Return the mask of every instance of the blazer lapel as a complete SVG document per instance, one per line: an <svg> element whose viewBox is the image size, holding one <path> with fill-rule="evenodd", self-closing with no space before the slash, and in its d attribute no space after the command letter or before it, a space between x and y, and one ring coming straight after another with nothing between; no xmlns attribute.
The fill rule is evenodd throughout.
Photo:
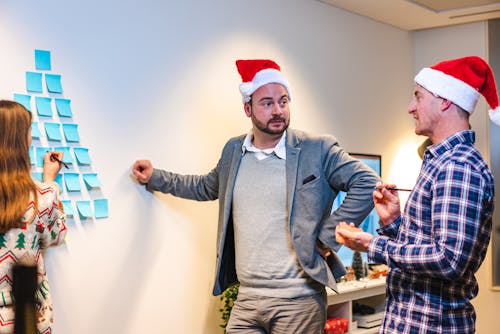
<svg viewBox="0 0 500 334"><path fill-rule="evenodd" d="M232 200L235 181L242 155L242 141L238 141L233 148L231 159L230 167L227 180L225 200L224 207L224 226L229 219L230 212L232 205Z"/></svg>
<svg viewBox="0 0 500 334"><path fill-rule="evenodd" d="M286 154L286 173L287 195L287 207L290 223L291 221L291 216L296 184L299 158L300 154L300 147L298 147L299 141L295 135L292 129L287 129Z"/></svg>

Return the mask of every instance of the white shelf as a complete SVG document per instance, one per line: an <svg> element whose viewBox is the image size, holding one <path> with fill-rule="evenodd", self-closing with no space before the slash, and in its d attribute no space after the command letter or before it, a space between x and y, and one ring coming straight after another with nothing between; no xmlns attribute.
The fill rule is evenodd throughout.
<svg viewBox="0 0 500 334"><path fill-rule="evenodd" d="M385 284L386 280L384 276L380 278L367 280L357 281L342 282L337 284L337 289L339 294L343 294L351 292L357 292L361 290L374 288L381 287L385 288ZM336 294L336 292L329 288L327 288L328 294Z"/></svg>
<svg viewBox="0 0 500 334"><path fill-rule="evenodd" d="M353 301L362 300L363 303L375 308L380 309L383 307L385 300L385 277L371 280L345 282L337 284L337 292L327 288L328 317L341 317L349 319L349 328L348 333L353 334L365 334L378 333L379 327L369 328L361 328L351 329L351 324L353 320L352 311Z"/></svg>

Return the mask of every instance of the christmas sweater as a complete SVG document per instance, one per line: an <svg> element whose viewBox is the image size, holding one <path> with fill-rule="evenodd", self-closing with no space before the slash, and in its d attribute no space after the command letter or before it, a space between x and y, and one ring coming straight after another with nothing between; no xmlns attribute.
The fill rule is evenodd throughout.
<svg viewBox="0 0 500 334"><path fill-rule="evenodd" d="M37 286L35 298L36 302L37 333L48 334L52 332L53 318L53 309L47 277L42 254L43 249L62 244L67 231L65 223L65 218L62 205L59 199L59 186L55 183L42 183L36 182L37 188L36 195L38 200L37 209L35 213L34 194L32 194L22 221L21 227L12 229L5 233L0 235L0 333L13 333L14 328L15 304L12 291L13 277L13 268L17 263L37 265Z"/></svg>

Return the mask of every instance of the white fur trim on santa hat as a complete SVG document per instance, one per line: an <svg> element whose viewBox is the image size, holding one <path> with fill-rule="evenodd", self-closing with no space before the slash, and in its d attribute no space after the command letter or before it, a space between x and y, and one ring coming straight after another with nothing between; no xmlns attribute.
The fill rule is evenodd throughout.
<svg viewBox="0 0 500 334"><path fill-rule="evenodd" d="M479 98L479 92L471 86L463 81L445 73L431 68L423 68L415 77L415 82L427 89L429 91L456 104L471 114L474 110Z"/></svg>
<svg viewBox="0 0 500 334"><path fill-rule="evenodd" d="M288 81L282 73L276 69L272 69L268 68L260 71L255 75L252 81L248 82L244 82L240 84L239 88L243 98L243 102L247 102L251 100L251 95L260 87L270 83L275 83L283 85L287 90L289 99L291 99L291 95Z"/></svg>
<svg viewBox="0 0 500 334"><path fill-rule="evenodd" d="M499 125L500 127L500 106L499 106L494 109L490 109L489 112L490 120L497 125Z"/></svg>

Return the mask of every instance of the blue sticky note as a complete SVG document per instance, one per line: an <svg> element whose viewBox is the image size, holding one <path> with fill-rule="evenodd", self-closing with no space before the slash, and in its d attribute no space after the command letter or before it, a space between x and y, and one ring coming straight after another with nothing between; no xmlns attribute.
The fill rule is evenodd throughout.
<svg viewBox="0 0 500 334"><path fill-rule="evenodd" d="M78 173L64 173L64 179L67 191L81 191L81 185Z"/></svg>
<svg viewBox="0 0 500 334"><path fill-rule="evenodd" d="M39 139L40 139L42 135L38 125L38 122L32 122L31 134L32 138Z"/></svg>
<svg viewBox="0 0 500 334"><path fill-rule="evenodd" d="M62 180L63 178L61 174L58 174L55 179L55 182L57 182L61 190L61 192L64 188L63 189L63 184Z"/></svg>
<svg viewBox="0 0 500 334"><path fill-rule="evenodd" d="M63 157L62 161L67 164L71 164L75 161L74 160L71 154L71 148L66 146L62 147L54 147L53 150L59 152L63 152Z"/></svg>
<svg viewBox="0 0 500 334"><path fill-rule="evenodd" d="M108 200L106 199L96 199L95 201L94 199L94 204L95 218L104 218L108 217Z"/></svg>
<svg viewBox="0 0 500 334"><path fill-rule="evenodd" d="M34 147L32 146L29 147L29 152L30 162L32 165L36 163L35 156Z"/></svg>
<svg viewBox="0 0 500 334"><path fill-rule="evenodd" d="M51 70L50 51L42 50L36 50L35 48L35 66L37 70Z"/></svg>
<svg viewBox="0 0 500 334"><path fill-rule="evenodd" d="M29 152L30 164L32 165L36 163L35 156L35 151L33 146L30 146L29 148Z"/></svg>
<svg viewBox="0 0 500 334"><path fill-rule="evenodd" d="M31 96L29 95L23 94L19 94L15 93L14 96L14 101L15 101L21 104L27 109L30 111L31 111Z"/></svg>
<svg viewBox="0 0 500 334"><path fill-rule="evenodd" d="M42 75L41 73L33 72L26 72L26 87L27 91L32 92L36 92L41 93L43 92L42 85Z"/></svg>
<svg viewBox="0 0 500 334"><path fill-rule="evenodd" d="M43 125L45 126L45 131L47 135L47 139L51 141L61 141L62 137L60 129L60 124L58 123L53 123L47 122Z"/></svg>
<svg viewBox="0 0 500 334"><path fill-rule="evenodd" d="M72 113L70 105L71 100L67 99L62 99L56 98L55 101L56 108L59 115L59 116L64 117L72 117L73 114Z"/></svg>
<svg viewBox="0 0 500 334"><path fill-rule="evenodd" d="M45 78L47 89L49 92L54 93L62 93L61 76L62 75L54 74L45 74Z"/></svg>
<svg viewBox="0 0 500 334"><path fill-rule="evenodd" d="M76 201L76 203L77 209L81 218L92 218L92 210L91 208L90 201Z"/></svg>
<svg viewBox="0 0 500 334"><path fill-rule="evenodd" d="M44 163L44 157L45 153L52 151L47 147L36 147L36 156L37 166L39 167L43 167Z"/></svg>
<svg viewBox="0 0 500 334"><path fill-rule="evenodd" d="M38 115L42 116L51 117L52 117L53 113L52 112L51 102L51 98L45 97L36 96L35 98L35 102L37 110Z"/></svg>
<svg viewBox="0 0 500 334"><path fill-rule="evenodd" d="M100 187L102 185L98 178L96 173L84 173L83 176L84 181L88 189Z"/></svg>
<svg viewBox="0 0 500 334"><path fill-rule="evenodd" d="M80 140L79 134L78 131L78 125L76 124L71 124L67 123L62 125L64 134L67 142L79 142Z"/></svg>
<svg viewBox="0 0 500 334"><path fill-rule="evenodd" d="M63 205L63 209L66 216L74 216L75 213L73 205L71 204L71 200L61 200L61 202Z"/></svg>
<svg viewBox="0 0 500 334"><path fill-rule="evenodd" d="M43 182L43 173L41 172L32 172L31 175L33 180L41 182Z"/></svg>
<svg viewBox="0 0 500 334"><path fill-rule="evenodd" d="M87 148L75 147L74 146L73 150L75 154L76 159L79 165L86 165L91 164L91 162Z"/></svg>

